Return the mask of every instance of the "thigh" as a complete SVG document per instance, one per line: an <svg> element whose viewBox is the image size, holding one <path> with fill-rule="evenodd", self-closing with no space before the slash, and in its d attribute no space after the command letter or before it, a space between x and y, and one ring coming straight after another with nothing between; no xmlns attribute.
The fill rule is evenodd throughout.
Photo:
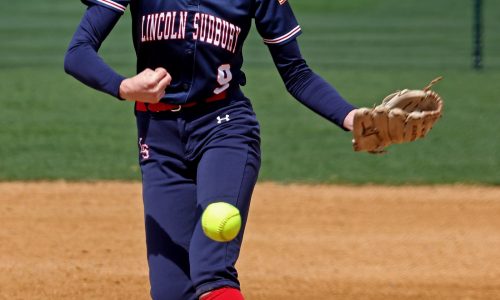
<svg viewBox="0 0 500 300"><path fill-rule="evenodd" d="M260 166L260 140L258 134L258 125L249 106L232 107L216 112L211 117L215 120L214 115L230 115L230 121L223 124L225 128L215 128L215 134L207 134L212 137L205 142L197 168L197 223L191 240L190 251L191 277L196 288L198 295L207 291L224 286L239 287L235 264L239 254L249 209L251 196L257 179ZM232 241L227 243L215 242L206 237L201 229L200 217L203 210L212 202L225 201L239 208L243 221L241 233Z"/></svg>
<svg viewBox="0 0 500 300"><path fill-rule="evenodd" d="M190 277L189 250L189 245L196 220L196 187L193 172L189 170L182 159L183 146L178 137L177 122L173 120L151 119L146 114L138 117L139 141L140 152L139 157L142 175L147 254L149 269L151 289L151 295L153 299L166 300L196 299L192 282Z"/></svg>

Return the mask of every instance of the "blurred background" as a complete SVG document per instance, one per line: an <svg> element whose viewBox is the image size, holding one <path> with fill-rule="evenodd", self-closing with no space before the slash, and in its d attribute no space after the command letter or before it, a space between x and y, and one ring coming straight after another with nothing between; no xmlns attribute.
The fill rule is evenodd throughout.
<svg viewBox="0 0 500 300"><path fill-rule="evenodd" d="M262 126L263 162L260 180L292 182L415 184L462 183L500 184L500 98L500 0L483 0L482 69L473 69L475 0L356 0L342 1L320 0L290 0L304 33L298 38L303 54L311 67L336 87L344 97L357 106L371 106L396 89L424 87L433 78L442 75L445 79L434 88L445 100L444 116L426 139L410 144L390 147L387 155L376 156L352 152L351 136L308 110L287 94L265 46L254 29L244 47L247 82L244 91L253 103ZM0 181L52 179L85 180L116 179L139 180L136 135L132 104L120 102L88 88L64 73L63 61L66 48L86 7L78 0L31 0L0 2ZM130 17L127 11L100 51L105 60L123 75L130 76L135 73L135 61L130 32Z"/></svg>

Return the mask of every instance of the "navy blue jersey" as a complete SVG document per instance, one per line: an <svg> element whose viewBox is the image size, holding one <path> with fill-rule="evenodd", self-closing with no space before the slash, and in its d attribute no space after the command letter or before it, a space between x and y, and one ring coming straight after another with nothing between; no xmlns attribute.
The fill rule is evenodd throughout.
<svg viewBox="0 0 500 300"><path fill-rule="evenodd" d="M220 0L183 0L171 1L149 0L83 0L83 2L98 4L123 13L130 3L133 26L133 39L137 57L137 72L150 68L162 67L168 70L173 79L171 84L167 89L163 102L179 104L208 98L234 88L244 83L244 75L241 70L243 62L242 47L251 27L252 19L254 19L258 31L266 44L283 44L297 36L301 31L287 0L233 0L222 6Z"/></svg>

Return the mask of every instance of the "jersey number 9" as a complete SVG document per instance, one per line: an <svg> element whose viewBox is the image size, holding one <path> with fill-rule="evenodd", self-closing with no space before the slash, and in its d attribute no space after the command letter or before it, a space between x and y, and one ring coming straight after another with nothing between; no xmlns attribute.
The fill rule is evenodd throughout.
<svg viewBox="0 0 500 300"><path fill-rule="evenodd" d="M230 65L228 64L222 64L218 69L218 73L217 80L220 86L219 88L214 89L214 94L219 94L226 90L230 86L229 82L233 79L232 74L230 70Z"/></svg>

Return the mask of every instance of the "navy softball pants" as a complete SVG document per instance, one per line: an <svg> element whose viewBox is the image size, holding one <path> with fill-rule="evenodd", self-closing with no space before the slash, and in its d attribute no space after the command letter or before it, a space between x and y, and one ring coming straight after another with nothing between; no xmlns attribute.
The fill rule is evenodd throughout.
<svg viewBox="0 0 500 300"><path fill-rule="evenodd" d="M136 111L139 146L139 158L142 175L147 252L152 298L156 300L195 300L203 293L222 287L240 288L235 264L239 255L245 224L247 219L251 196L256 182L260 165L260 146L259 127L249 100L243 97L237 99L226 100L198 105L175 112L164 112L156 113ZM225 201L235 206L240 210L243 222L241 231L235 240L227 243L215 242L206 237L201 228L200 219L202 212L211 202Z"/></svg>

